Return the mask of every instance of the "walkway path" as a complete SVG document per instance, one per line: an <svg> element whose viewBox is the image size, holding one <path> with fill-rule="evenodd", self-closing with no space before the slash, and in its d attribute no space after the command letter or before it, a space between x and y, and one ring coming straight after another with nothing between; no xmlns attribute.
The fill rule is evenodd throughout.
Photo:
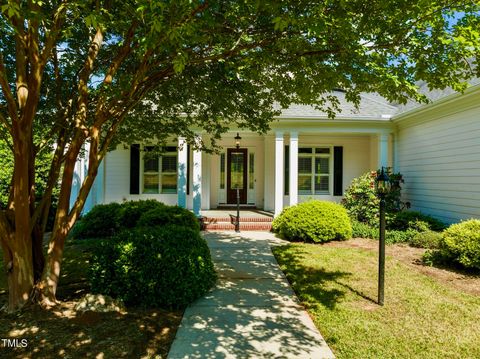
<svg viewBox="0 0 480 359"><path fill-rule="evenodd" d="M314 325L311 319L301 306L280 269L270 249L270 244L280 242L269 232L250 232L238 234L229 232L205 233L219 277L216 287L210 292L187 308L168 356L169 359L186 358L301 358L334 358L333 354Z"/></svg>

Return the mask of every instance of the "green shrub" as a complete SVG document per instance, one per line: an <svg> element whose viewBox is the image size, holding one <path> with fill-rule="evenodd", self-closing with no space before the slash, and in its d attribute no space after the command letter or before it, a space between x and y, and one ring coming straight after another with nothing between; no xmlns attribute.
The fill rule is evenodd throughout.
<svg viewBox="0 0 480 359"><path fill-rule="evenodd" d="M118 232L120 228L119 221L119 216L121 208L121 205L117 203L111 203L109 204L101 204L95 206L77 222L72 230L71 236L78 239L91 238L99 238L111 236Z"/></svg>
<svg viewBox="0 0 480 359"><path fill-rule="evenodd" d="M350 220L345 209L336 203L313 200L284 209L278 217L274 219L272 227L274 231L278 233L283 237L289 240L299 240L307 242L311 241L316 242L324 242L332 240L342 240L351 238L352 230Z"/></svg>
<svg viewBox="0 0 480 359"><path fill-rule="evenodd" d="M439 248L442 238L442 234L438 232L428 230L426 231L418 232L410 239L409 244L414 247L433 249Z"/></svg>
<svg viewBox="0 0 480 359"><path fill-rule="evenodd" d="M377 225L377 227L373 227L365 223L359 222L355 220L352 220L352 238L363 238L378 239L379 237L379 230Z"/></svg>
<svg viewBox="0 0 480 359"><path fill-rule="evenodd" d="M178 206L164 206L162 207L154 208L142 214L136 225L142 227L162 226L164 225L173 224L189 228L198 231L200 230L200 226L199 221L191 211Z"/></svg>
<svg viewBox="0 0 480 359"><path fill-rule="evenodd" d="M166 208L167 206L159 201L153 200L140 200L138 201L129 201L122 203L122 208L120 212L119 220L123 228L134 228L142 215L147 212L151 210L156 209L161 210Z"/></svg>
<svg viewBox="0 0 480 359"><path fill-rule="evenodd" d="M378 224L379 214L379 199L375 190L375 180L380 171L372 171L364 174L352 180L351 184L345 192L344 197L341 204L346 208L351 219L374 226ZM391 188L385 199L386 201L386 216L388 220L405 205L400 201L401 192L401 188L400 184L404 182L401 173L392 173L390 167L385 170L390 178Z"/></svg>
<svg viewBox="0 0 480 359"><path fill-rule="evenodd" d="M352 220L370 225L375 225L378 221L379 199L375 192L374 183L376 172L368 172L359 177L353 179L350 185L344 194L344 197L341 204L346 208L348 213Z"/></svg>
<svg viewBox="0 0 480 359"><path fill-rule="evenodd" d="M453 224L444 231L440 245L440 250L445 258L449 258L467 268L471 268L480 269L480 220L476 219L473 219L456 224Z"/></svg>
<svg viewBox="0 0 480 359"><path fill-rule="evenodd" d="M172 225L160 227L146 227L123 231L102 244L93 257L89 275L92 291L121 299L128 305L139 305L147 307L183 308L208 291L215 282L216 276L207 243L200 235L198 230Z"/></svg>
<svg viewBox="0 0 480 359"><path fill-rule="evenodd" d="M404 231L390 230L386 230L385 241L387 244L404 243L410 243L410 242L414 236L415 236L419 233L417 230L413 229L408 229Z"/></svg>
<svg viewBox="0 0 480 359"><path fill-rule="evenodd" d="M352 238L368 238L378 240L379 238L379 228L378 224L375 226L371 226L367 224L356 221L352 221ZM410 241L419 232L413 229L409 229L405 231L386 230L385 236L385 240L386 244L402 243L406 243Z"/></svg>
<svg viewBox="0 0 480 359"><path fill-rule="evenodd" d="M419 231L425 231L429 230L436 231L441 231L446 228L445 224L439 220L431 216L422 213L418 211L400 211L388 221L387 225L389 229L400 230L406 230L410 228L415 229Z"/></svg>

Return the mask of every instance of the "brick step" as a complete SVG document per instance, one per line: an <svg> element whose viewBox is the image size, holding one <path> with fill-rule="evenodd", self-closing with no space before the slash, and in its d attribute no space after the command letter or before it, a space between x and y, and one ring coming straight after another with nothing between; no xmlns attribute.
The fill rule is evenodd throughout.
<svg viewBox="0 0 480 359"><path fill-rule="evenodd" d="M241 217L240 215L240 222L252 222L259 223L265 222L269 223L272 222L273 218L267 217ZM228 217L221 218L203 217L203 222L207 224L208 223L222 223L226 222L227 223L231 223L232 219Z"/></svg>
<svg viewBox="0 0 480 359"><path fill-rule="evenodd" d="M244 223L240 222L240 231L270 231L272 227L271 222L246 222ZM204 229L208 231L209 230L228 230L235 231L235 225L227 222L222 222L220 223L205 223Z"/></svg>

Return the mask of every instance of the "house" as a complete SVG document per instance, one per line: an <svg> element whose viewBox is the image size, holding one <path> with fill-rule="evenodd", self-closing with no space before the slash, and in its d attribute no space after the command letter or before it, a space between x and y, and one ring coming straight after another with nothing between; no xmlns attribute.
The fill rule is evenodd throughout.
<svg viewBox="0 0 480 359"><path fill-rule="evenodd" d="M334 92L340 102L340 111L333 121L324 113L309 106L295 105L285 110L271 125L271 130L265 135L231 129L218 144L223 148L221 154L209 154L194 150L181 138L173 139L158 158L145 157L149 142L128 147L119 146L107 155L102 164L85 209L91 208L94 204L153 198L168 204L176 204L191 209L198 215L201 211L236 204L238 187L240 203L244 206L250 206L279 214L283 208L312 198L338 202L353 178L382 166L391 166L405 177L404 196L417 209L449 222L471 217L480 217L480 84L469 88L464 94L450 93L437 94L439 98L427 105L395 106L376 94L362 94L359 110L346 101L342 91ZM77 162L77 191L86 170L84 160ZM240 137L237 149L235 137ZM198 136L208 136L198 132Z"/></svg>

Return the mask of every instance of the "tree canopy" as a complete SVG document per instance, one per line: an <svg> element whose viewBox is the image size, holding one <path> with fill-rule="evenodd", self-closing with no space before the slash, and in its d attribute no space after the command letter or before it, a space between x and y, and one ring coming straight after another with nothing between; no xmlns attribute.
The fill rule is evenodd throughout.
<svg viewBox="0 0 480 359"><path fill-rule="evenodd" d="M358 103L360 92L376 92L391 101L404 102L410 98L425 100L417 91L416 82L425 81L433 88L465 89L467 78L479 75L479 1L423 0L349 0L305 1L216 0L134 1L6 0L0 7L0 139L11 151L13 166L9 197L0 206L0 237L9 280L10 309L22 306L32 292L49 302L54 302L65 238L80 214L97 172L98 166L111 146L120 142L132 142L155 136L159 139L181 134L192 140L195 131L204 130L215 140L232 125L265 132L275 113L274 102L285 108L292 103L311 104L334 115L337 102L331 91L340 87L345 91L347 100ZM90 147L88 172L73 207L69 207L74 164L86 144ZM41 252L41 240L52 199L52 192L59 181L60 185L57 212L46 263ZM41 153L45 151L52 154L47 179L40 197L35 188L35 178Z"/></svg>

